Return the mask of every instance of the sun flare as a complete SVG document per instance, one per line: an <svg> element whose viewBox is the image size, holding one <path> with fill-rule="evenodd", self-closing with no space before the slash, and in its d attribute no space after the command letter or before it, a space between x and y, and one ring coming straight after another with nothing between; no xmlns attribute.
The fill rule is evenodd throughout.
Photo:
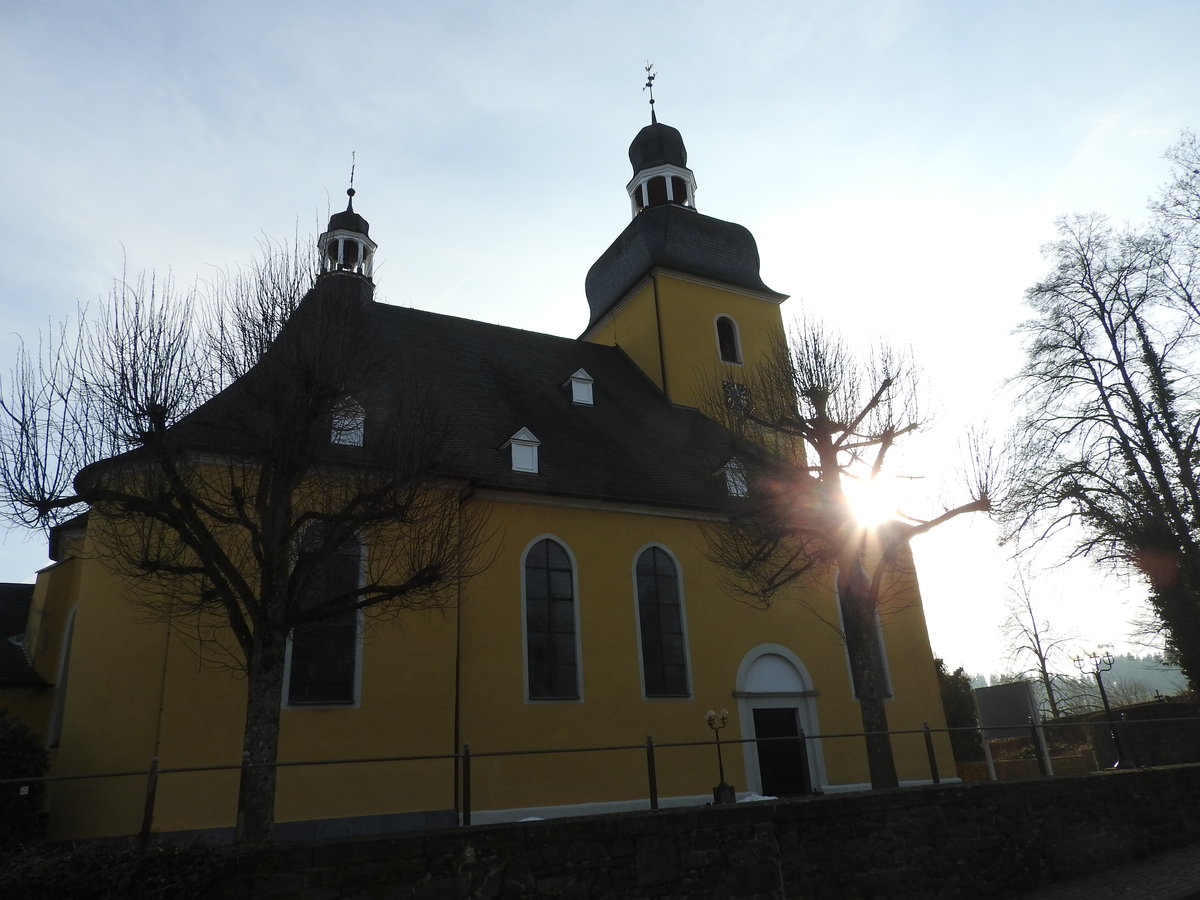
<svg viewBox="0 0 1200 900"><path fill-rule="evenodd" d="M898 509L899 501L895 487L885 479L879 478L872 481L849 477L842 479L843 490L852 511L859 523L866 527L872 527L899 517Z"/></svg>

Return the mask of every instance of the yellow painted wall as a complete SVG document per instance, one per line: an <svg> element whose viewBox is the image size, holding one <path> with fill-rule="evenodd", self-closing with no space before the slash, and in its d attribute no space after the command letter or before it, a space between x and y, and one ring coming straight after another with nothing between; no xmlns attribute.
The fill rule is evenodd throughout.
<svg viewBox="0 0 1200 900"><path fill-rule="evenodd" d="M639 367L659 388L663 390L663 370L657 318L658 310L655 285L651 279L641 285L615 315L611 317L588 338L590 342L621 347Z"/></svg>
<svg viewBox="0 0 1200 900"><path fill-rule="evenodd" d="M817 617L837 621L831 584L814 586L807 597L783 597L769 610L753 609L723 594L705 557L699 526L695 521L595 510L514 504L497 508L503 536L492 570L471 589L464 611L464 734L475 750L638 744L650 733L657 742L702 741L711 737L704 720L705 710L727 708L733 717L722 737L734 739L750 735L750 723L739 722L734 688L739 662L753 647L769 643L783 644L799 656L815 681L820 730L831 733L862 730L841 638ZM529 543L546 535L559 540L573 555L577 569L582 702L524 700L520 560ZM581 759L545 757L476 761L475 806L496 809L580 802L580 771L586 771L588 799L599 802L645 796L645 763L637 751L614 751ZM683 581L693 696L689 699L643 699L639 673L633 566L638 552L652 542L666 547L677 559ZM888 705L897 727L919 727L922 720L938 726L941 711L917 596L883 626L897 695ZM707 794L716 780L712 747L659 751L660 790L665 797ZM823 749L830 784L859 784L867 780L861 739L845 739ZM929 777L923 742L919 737L896 748L901 779L921 780ZM724 751L728 779L743 789L747 787L740 748Z"/></svg>
<svg viewBox="0 0 1200 900"><path fill-rule="evenodd" d="M720 363L717 343L716 318L727 314L737 324L742 354L742 364L726 364L729 380L739 381L738 373L768 359L783 331L780 307L778 303L661 272L654 277L658 292L660 320L664 338L664 353L669 397L674 403L702 407L711 399L713 374Z"/></svg>
<svg viewBox="0 0 1200 900"><path fill-rule="evenodd" d="M861 730L841 640L819 617L836 619L830 583L809 585L807 597L781 598L769 611L751 608L723 594L704 556L699 523L684 518L495 501L495 561L465 591L462 607L461 739L473 746L473 809L490 810L640 800L646 797L645 735L659 743L705 741L690 748L658 748L659 791L663 798L705 796L717 781L715 758L704 716L707 709L727 708L732 718L722 737L734 741L750 734L750 723L740 721L735 687L737 669L746 653L760 644L781 644L799 656L814 681L820 730L826 734ZM96 560L78 560L81 582L63 739L54 761L54 774L144 770L155 754L164 768L237 763L240 756L245 684L235 674L206 667L184 640L130 607L120 582ZM365 636L360 707L283 710L281 761L453 753L455 611L411 613L369 624ZM523 659L522 555L532 541L550 535L568 548L577 568L582 701L526 701ZM283 769L277 805L278 821L448 809L454 806L454 768L450 761ZM683 586L692 696L684 699L644 699L640 678L634 579L635 556L653 542L666 548L677 561ZM918 597L912 596L883 623L895 697L887 707L894 728L940 727L942 714ZM55 784L51 795L51 835L56 838L133 833L142 821L143 776ZM162 775L155 824L164 831L233 825L237 772ZM827 788L867 781L861 738L822 741ZM902 780L928 779L923 740L898 738L897 757ZM639 749L552 756L478 756L495 751L635 744ZM740 790L749 788L741 746L724 746L727 779ZM948 749L939 745L943 775L954 771Z"/></svg>
<svg viewBox="0 0 1200 900"><path fill-rule="evenodd" d="M738 374L769 358L784 333L779 303L709 283L691 280L680 275L659 271L587 338L593 342L620 346L675 404L704 408L712 399L714 379L740 380ZM718 353L716 321L720 315L728 315L737 325L742 357L742 364L722 364Z"/></svg>

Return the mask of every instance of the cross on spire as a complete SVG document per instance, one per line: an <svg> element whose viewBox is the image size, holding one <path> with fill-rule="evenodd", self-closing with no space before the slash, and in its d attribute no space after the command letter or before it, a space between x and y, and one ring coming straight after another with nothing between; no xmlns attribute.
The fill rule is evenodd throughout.
<svg viewBox="0 0 1200 900"><path fill-rule="evenodd" d="M643 87L643 91L649 91L649 102L651 110L651 120L652 124L657 124L657 121L654 106L655 102L653 94L653 83L657 75L653 71L653 64L648 60L644 68L647 75L647 81Z"/></svg>

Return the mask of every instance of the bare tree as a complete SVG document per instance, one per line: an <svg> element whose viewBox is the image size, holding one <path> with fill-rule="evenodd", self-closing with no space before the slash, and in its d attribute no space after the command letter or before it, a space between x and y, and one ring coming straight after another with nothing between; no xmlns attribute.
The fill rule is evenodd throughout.
<svg viewBox="0 0 1200 900"><path fill-rule="evenodd" d="M1039 617L1034 608L1028 572L1021 572L1016 583L1010 586L1009 613L1003 625L1003 631L1011 649L1011 661L1018 665L1027 660L1033 665L1020 670L1018 674L1023 677L1031 675L1041 683L1050 713L1055 719L1061 715L1056 693L1056 685L1064 676L1052 671L1052 659L1078 637L1074 635L1060 635L1046 616Z"/></svg>
<svg viewBox="0 0 1200 900"><path fill-rule="evenodd" d="M1017 430L1022 478L1005 511L1010 533L1034 544L1071 526L1072 555L1085 556L1119 571L1139 573L1149 586L1151 604L1172 649L1193 686L1200 680L1200 391L1200 313L1195 292L1200 271L1196 193L1200 158L1194 136L1187 135L1172 152L1177 177L1165 188L1149 229L1117 231L1097 214L1061 220L1058 239L1045 249L1054 264L1051 273L1026 294L1035 316L1024 325L1027 360L1017 380L1026 404Z"/></svg>
<svg viewBox="0 0 1200 900"><path fill-rule="evenodd" d="M250 763L241 787L239 831L245 840L269 840L273 832L275 779L286 643L295 629L357 611L374 616L451 604L457 584L474 572L484 519L465 509L465 484L445 476L449 423L440 418L436 398L409 379L380 341L368 279L349 273L330 273L314 281L305 255L270 249L261 263L228 278L204 300L146 280L120 282L98 316L81 315L75 330L62 329L36 353L23 351L0 399L0 500L10 521L49 526L85 512L93 550L128 580L135 603L201 644L204 659L246 672L244 748ZM369 548L368 561L357 580L330 579L353 545Z"/></svg>
<svg viewBox="0 0 1200 900"><path fill-rule="evenodd" d="M767 362L744 370L725 367L714 377L707 412L734 432L745 452L734 464L746 472L747 496L731 498L727 522L707 530L708 555L724 574L727 590L749 602L768 606L781 591L811 576L834 571L839 602L838 622L821 617L839 633L847 648L866 741L872 786L882 788L898 784L884 703L887 690L878 630L884 600L904 595L910 540L961 514L989 510L994 468L987 459L977 469L968 502L923 519L905 516L874 529L859 523L844 493L845 479L878 480L896 442L920 428L915 372L909 360L884 346L862 361L841 338L814 322L802 322L789 342L781 342Z"/></svg>

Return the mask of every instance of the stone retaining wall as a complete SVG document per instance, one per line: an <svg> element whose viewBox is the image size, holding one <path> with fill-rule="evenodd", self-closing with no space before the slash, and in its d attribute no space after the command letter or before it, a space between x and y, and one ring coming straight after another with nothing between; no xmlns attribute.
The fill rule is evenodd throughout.
<svg viewBox="0 0 1200 900"><path fill-rule="evenodd" d="M410 897L425 900L526 897L597 898L683 897L715 900L750 898L982 897L1006 895L1200 840L1200 766L1189 766L1019 782L950 785L757 803L503 825L349 842L285 844L257 851L240 851L220 898L256 898Z"/></svg>

